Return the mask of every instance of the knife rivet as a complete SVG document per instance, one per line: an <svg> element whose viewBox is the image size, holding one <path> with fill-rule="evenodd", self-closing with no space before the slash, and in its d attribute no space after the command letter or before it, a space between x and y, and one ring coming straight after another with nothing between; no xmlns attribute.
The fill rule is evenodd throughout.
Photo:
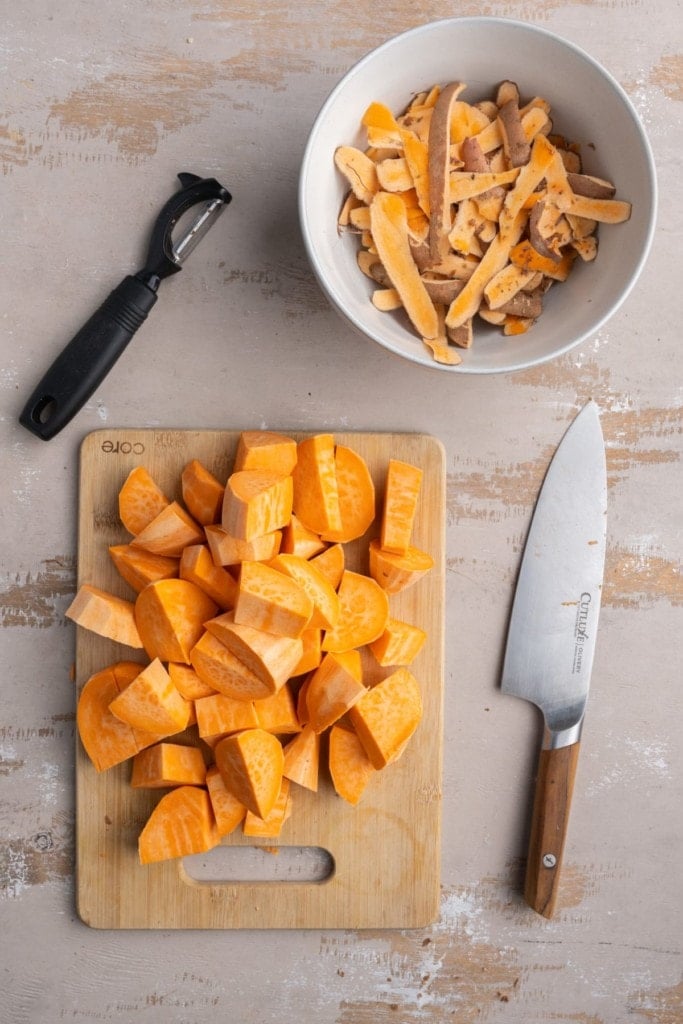
<svg viewBox="0 0 683 1024"><path fill-rule="evenodd" d="M544 867L548 868L552 868L556 866L556 857L551 853L547 853L543 855L542 862Z"/></svg>

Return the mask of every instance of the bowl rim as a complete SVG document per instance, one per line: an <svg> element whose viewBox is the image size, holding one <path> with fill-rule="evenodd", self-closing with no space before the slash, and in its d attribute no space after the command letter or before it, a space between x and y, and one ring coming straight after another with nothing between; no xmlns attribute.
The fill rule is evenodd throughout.
<svg viewBox="0 0 683 1024"><path fill-rule="evenodd" d="M365 53L348 68L326 97L314 119L304 148L299 173L297 201L300 227L307 257L321 288L333 307L347 322L367 339L375 342L400 357L428 369L459 374L489 375L521 371L560 358L596 334L617 312L628 298L639 279L650 254L656 228L659 196L655 161L651 144L641 119L632 101L622 86L606 67L579 45L547 28L520 19L486 15L474 15L430 20L395 34ZM494 23L545 37L573 52L576 57L588 63L614 90L630 117L639 139L647 172L648 186L646 197L650 207L646 232L639 257L624 288L593 324L564 345L536 357L512 361L508 365L490 366L475 366L464 360L458 365L444 364L411 354L387 339L369 331L366 326L349 311L334 287L323 274L313 239L312 230L305 212L308 180L311 157L327 113L351 79L380 54L406 38L437 31L447 25L489 25Z"/></svg>

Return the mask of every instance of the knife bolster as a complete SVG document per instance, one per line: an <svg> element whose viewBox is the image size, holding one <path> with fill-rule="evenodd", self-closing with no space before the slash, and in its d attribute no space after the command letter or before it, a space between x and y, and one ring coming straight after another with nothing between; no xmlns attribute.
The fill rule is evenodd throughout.
<svg viewBox="0 0 683 1024"><path fill-rule="evenodd" d="M571 726L563 729L551 729L545 724L542 743L542 750L548 750L557 749L570 746L580 741L583 724L583 716L578 722Z"/></svg>

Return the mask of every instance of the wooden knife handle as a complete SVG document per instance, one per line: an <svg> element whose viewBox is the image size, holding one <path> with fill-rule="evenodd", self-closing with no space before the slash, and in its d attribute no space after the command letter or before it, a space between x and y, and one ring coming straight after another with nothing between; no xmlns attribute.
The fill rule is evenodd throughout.
<svg viewBox="0 0 683 1024"><path fill-rule="evenodd" d="M525 898L529 905L538 913L547 918L552 917L555 907L574 782L577 766L580 742L568 746L541 750L533 809L525 885Z"/></svg>

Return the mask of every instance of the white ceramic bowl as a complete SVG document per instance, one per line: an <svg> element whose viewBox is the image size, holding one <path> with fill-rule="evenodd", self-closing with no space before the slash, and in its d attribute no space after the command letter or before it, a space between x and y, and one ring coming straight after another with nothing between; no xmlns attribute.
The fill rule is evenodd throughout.
<svg viewBox="0 0 683 1024"><path fill-rule="evenodd" d="M596 332L624 302L644 266L653 237L657 200L656 174L650 146L635 110L623 89L604 68L578 47L545 30L519 21L484 17L464 17L427 23L388 40L353 66L333 90L316 118L304 153L299 182L299 213L304 242L315 275L333 306L359 331L398 355L446 373L494 373L524 368L558 357ZM357 237L337 230L337 216L347 189L332 159L338 145L366 145L359 121L371 100L382 101L396 113L402 111L415 93L457 79L469 85L461 98L470 102L491 97L498 83L506 78L517 82L523 99L539 94L549 101L554 129L580 145L585 172L614 181L618 197L633 203L629 222L599 227L599 252L594 263L576 265L567 282L553 287L547 296L543 315L527 334L509 338L477 319L474 342L457 368L437 363L400 315L377 311L370 301L372 285L356 264Z"/></svg>

